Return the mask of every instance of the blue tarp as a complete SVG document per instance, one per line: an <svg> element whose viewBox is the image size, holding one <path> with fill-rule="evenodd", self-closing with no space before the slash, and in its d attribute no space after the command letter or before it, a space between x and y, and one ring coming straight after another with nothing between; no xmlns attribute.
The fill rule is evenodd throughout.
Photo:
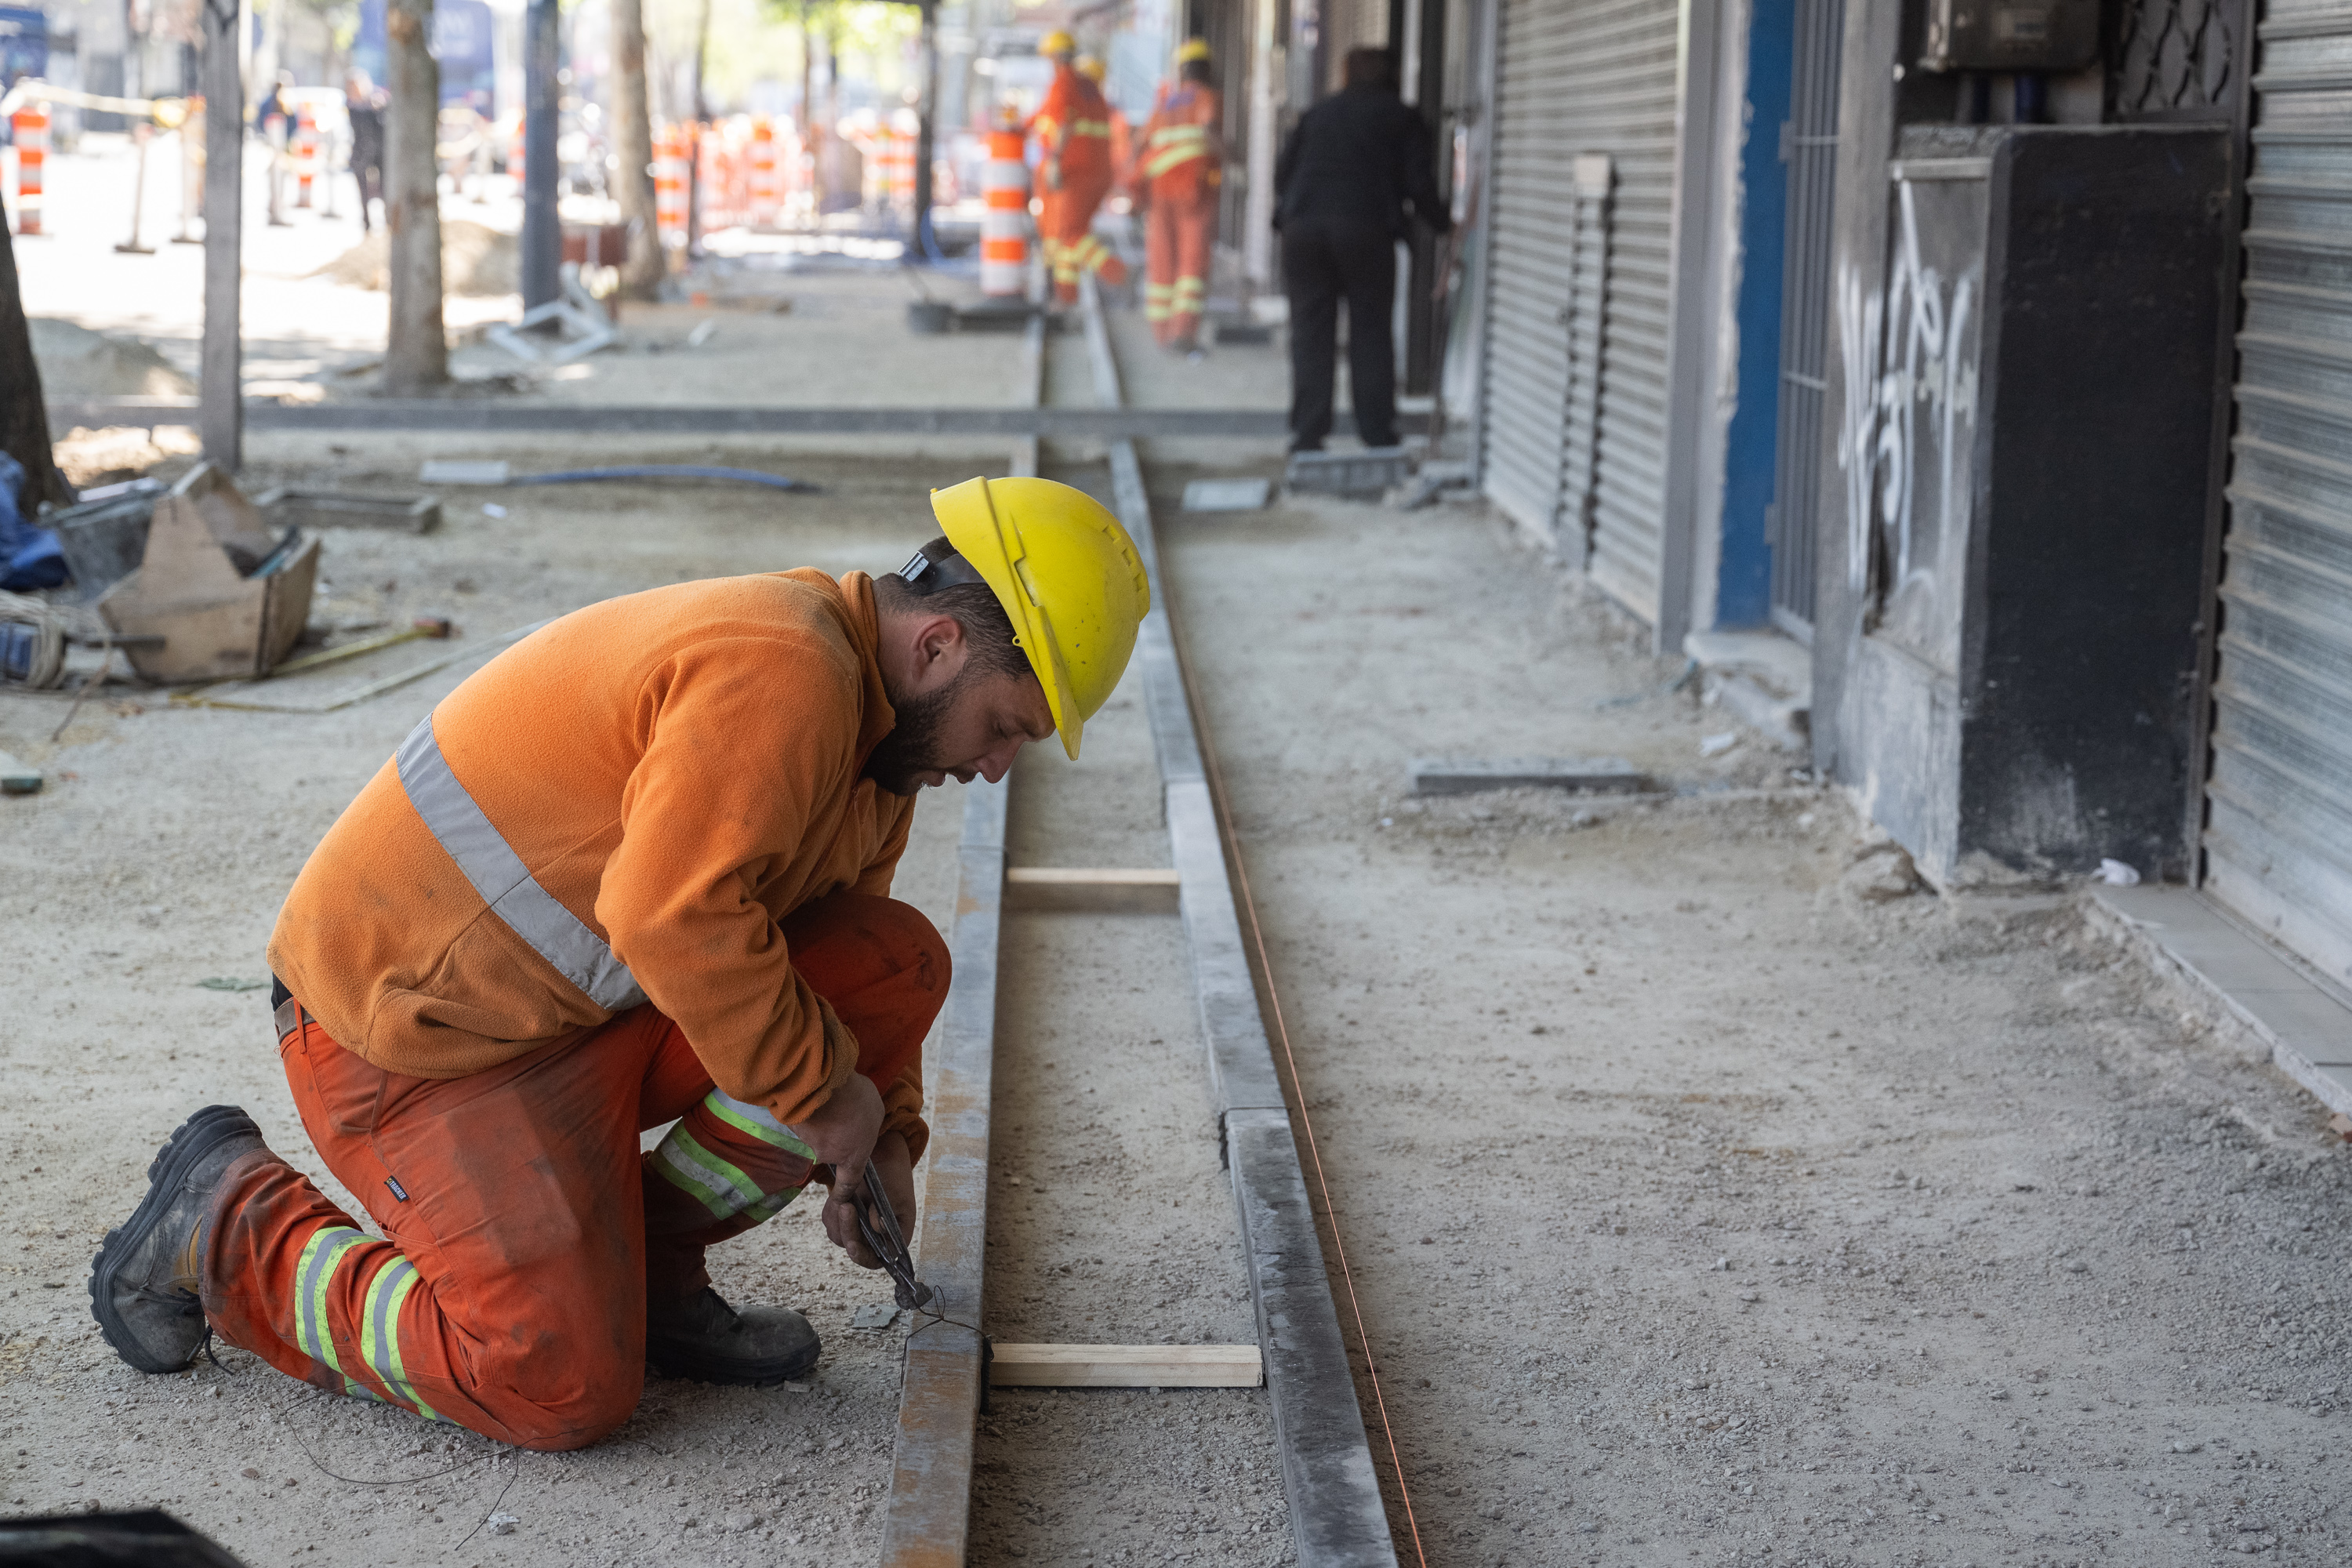
<svg viewBox="0 0 2352 1568"><path fill-rule="evenodd" d="M29 523L20 509L20 494L26 476L22 466L10 455L0 451L0 590L21 591L56 587L67 582L68 572L56 532Z"/></svg>

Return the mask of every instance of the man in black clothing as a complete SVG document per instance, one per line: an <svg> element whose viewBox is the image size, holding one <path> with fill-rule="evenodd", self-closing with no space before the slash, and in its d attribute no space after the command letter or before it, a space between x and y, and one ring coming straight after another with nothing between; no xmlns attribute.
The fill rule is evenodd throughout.
<svg viewBox="0 0 2352 1568"><path fill-rule="evenodd" d="M345 74L346 106L351 135L349 167L359 186L359 208L363 235L371 231L371 203L383 196L383 168L385 148L385 110L383 98L364 71L353 68Z"/></svg>
<svg viewBox="0 0 2352 1568"><path fill-rule="evenodd" d="M1419 114L1398 98L1388 52L1360 47L1345 58L1345 89L1307 110L1282 149L1277 164L1276 225L1281 233L1284 278L1289 301L1292 374L1291 451L1320 450L1332 427L1338 306L1344 297L1349 311L1350 387L1359 434L1368 447L1396 446L1392 315L1395 286L1395 241L1406 235L1408 214L1443 234L1451 228L1451 216L1435 186L1432 132Z"/></svg>

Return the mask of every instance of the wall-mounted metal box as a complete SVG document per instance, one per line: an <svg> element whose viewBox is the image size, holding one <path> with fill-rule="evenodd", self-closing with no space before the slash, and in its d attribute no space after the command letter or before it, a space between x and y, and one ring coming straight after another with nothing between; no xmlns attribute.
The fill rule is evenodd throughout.
<svg viewBox="0 0 2352 1568"><path fill-rule="evenodd" d="M2063 72L2082 69L2096 62L2099 51L2099 9L2096 0L1927 0L1927 34L1921 67L1933 71Z"/></svg>
<svg viewBox="0 0 2352 1568"><path fill-rule="evenodd" d="M1816 637L1814 726L1832 736L1830 764L1937 884L2087 872L2112 857L2154 879L2182 874L2199 597L2215 402L2231 163L2227 130L2203 127L1920 127L1906 129L1889 173L1888 253L1881 289L1841 296L1843 526L1822 531L1823 592L1862 610L1854 634Z"/></svg>

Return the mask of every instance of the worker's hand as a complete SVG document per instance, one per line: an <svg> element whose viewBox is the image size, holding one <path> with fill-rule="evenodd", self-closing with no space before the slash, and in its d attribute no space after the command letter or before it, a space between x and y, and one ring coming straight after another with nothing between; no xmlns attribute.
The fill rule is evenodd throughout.
<svg viewBox="0 0 2352 1568"><path fill-rule="evenodd" d="M870 1157L899 1226L900 1233L911 1248L915 1236L916 1208L910 1150L901 1133L888 1132L878 1138ZM877 1269L882 1263L865 1244L855 1213L845 1205L845 1234L832 1237L860 1267ZM828 1232L832 1236L834 1210L829 1202L826 1214ZM856 1194L861 1202L865 1195L862 1177ZM877 1221L875 1227L879 1235L883 1230Z"/></svg>
<svg viewBox="0 0 2352 1568"><path fill-rule="evenodd" d="M873 1153L885 1113L879 1092L864 1074L855 1073L803 1121L792 1125L792 1131L812 1148L814 1163L833 1167L832 1184L823 1216L827 1235L838 1245L849 1249L859 1243L855 1212L845 1207L850 1194L862 1190L865 1166Z"/></svg>
<svg viewBox="0 0 2352 1568"><path fill-rule="evenodd" d="M1063 185L1062 166L1059 158L1050 158L1043 162L1041 172L1045 189L1055 192L1060 191Z"/></svg>

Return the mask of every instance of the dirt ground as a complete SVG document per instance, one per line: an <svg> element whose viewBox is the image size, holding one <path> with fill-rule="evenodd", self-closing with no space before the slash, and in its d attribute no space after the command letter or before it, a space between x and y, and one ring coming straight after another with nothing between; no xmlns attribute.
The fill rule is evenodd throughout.
<svg viewBox="0 0 2352 1568"><path fill-rule="evenodd" d="M1333 507L1169 527L1176 603L1227 775L1424 1549L1432 1563L2201 1563L2265 1551L2286 1562L2341 1560L2344 1422L2352 1406L2342 1214L2352 1161L2313 1100L2092 936L2063 898L1944 900L1916 890L1833 794L1765 792L1778 772L1752 738L1702 765L1699 740L1732 727L1662 683L1603 614L1556 590L1469 508L1412 514ZM1525 796L1424 804L1400 798L1410 757L1451 752L1492 755L1620 753L1694 788L1704 766L1747 796L1611 810Z"/></svg>
<svg viewBox="0 0 2352 1568"><path fill-rule="evenodd" d="M2339 1423L2352 1405L2340 1225L2352 1158L2302 1092L2095 939L2065 897L1937 899L1797 763L1698 702L1604 610L1563 589L1479 509L1309 504L1213 519L1175 513L1183 469L1158 466L1163 551L1210 736L1219 750L1412 1509L1371 1416L1402 1553L1439 1563L2162 1564L2341 1557ZM244 1102L281 1152L317 1173L271 1055L263 996L201 984L258 981L273 911L311 843L464 663L370 703L322 717L193 710L112 689L51 741L65 698L0 694L0 746L49 770L44 794L0 802L0 934L12 956L0 1141L16 1244L0 1253L0 1509L161 1504L260 1563L828 1563L872 1556L887 1479L900 1329L851 1329L852 1313L887 1296L792 1211L713 1255L721 1290L808 1310L828 1350L805 1388L740 1392L656 1382L630 1426L588 1453L533 1456L298 1385L235 1351L173 1379L131 1373L99 1341L82 1290L90 1251L135 1201L152 1147L198 1104ZM1165 917L1012 916L1003 959L988 1329L1003 1339L1220 1342L1252 1333L1175 923ZM951 446L794 442L691 448L820 480L824 496L627 487L455 493L436 535L331 534L316 619L341 626L444 612L476 643L593 599L687 577L788 565L889 567L926 535L921 490L981 466ZM982 1426L975 1562L1280 1563L1291 1557L1262 1393L998 1394ZM1013 864L1165 864L1150 743L1129 689L1089 730L1086 762L1025 756L1012 808ZM1503 795L1427 804L1402 793L1412 757L1622 755L1683 792L1660 804ZM415 440L257 441L252 482L329 477L358 489L414 479ZM901 894L946 919L961 804L950 790L919 809ZM289 697L337 691L425 654L413 647L284 683ZM1151 361L1129 383L1176 401L1194 367ZM579 460L553 446L509 454L525 468ZM680 460L677 441L597 459ZM1202 374L1243 378L1239 350Z"/></svg>

